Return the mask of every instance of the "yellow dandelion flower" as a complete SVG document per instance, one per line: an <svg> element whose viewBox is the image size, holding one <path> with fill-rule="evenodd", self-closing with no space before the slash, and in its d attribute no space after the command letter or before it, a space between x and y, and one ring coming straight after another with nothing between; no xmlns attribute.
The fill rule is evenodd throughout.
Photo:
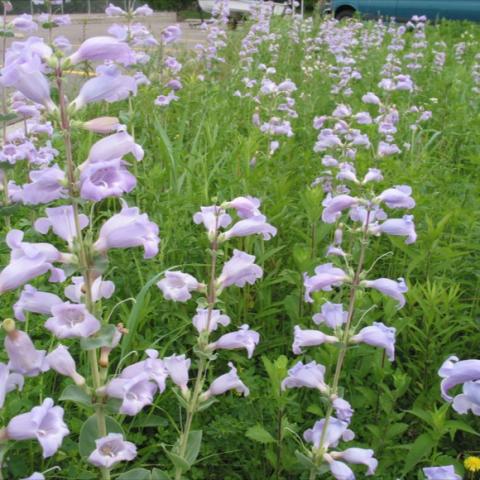
<svg viewBox="0 0 480 480"><path fill-rule="evenodd" d="M480 458L475 456L469 456L471 457L467 457L464 461L464 465L467 471L472 472L479 472L480 470Z"/></svg>

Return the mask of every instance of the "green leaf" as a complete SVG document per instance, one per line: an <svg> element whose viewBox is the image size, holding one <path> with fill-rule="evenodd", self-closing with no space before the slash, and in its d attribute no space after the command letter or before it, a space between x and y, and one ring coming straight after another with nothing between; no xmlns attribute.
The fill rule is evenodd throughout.
<svg viewBox="0 0 480 480"><path fill-rule="evenodd" d="M458 430L473 434L473 435L480 436L480 434L472 427L466 423L460 420L451 420L447 422L446 427L449 432L454 436L457 430Z"/></svg>
<svg viewBox="0 0 480 480"><path fill-rule="evenodd" d="M0 209L0 217L5 216L11 216L16 213L15 212L19 210L20 206L20 204L11 204L13 205L1 206Z"/></svg>
<svg viewBox="0 0 480 480"><path fill-rule="evenodd" d="M311 459L309 457L302 453L297 450L296 452L295 450L295 455L299 463L306 469L310 470L315 466Z"/></svg>
<svg viewBox="0 0 480 480"><path fill-rule="evenodd" d="M183 472L189 471L190 467L190 466L187 461L178 455L170 451L166 450L165 451L166 455L167 455L175 467Z"/></svg>
<svg viewBox="0 0 480 480"><path fill-rule="evenodd" d="M91 350L103 347L112 345L113 339L116 333L116 326L110 324L102 326L95 336L83 338L81 338L80 343L82 350Z"/></svg>
<svg viewBox="0 0 480 480"><path fill-rule="evenodd" d="M257 424L257 425L251 427L246 431L245 435L252 440L263 444L276 443L276 441L272 435L261 425Z"/></svg>
<svg viewBox="0 0 480 480"><path fill-rule="evenodd" d="M91 398L83 389L76 385L69 385L64 389L59 398L60 401L70 401L87 406L91 406Z"/></svg>
<svg viewBox="0 0 480 480"><path fill-rule="evenodd" d="M202 430L193 430L195 431L190 431L187 443L187 447L185 455L185 459L190 466L194 464L197 458L200 451L202 439Z"/></svg>
<svg viewBox="0 0 480 480"><path fill-rule="evenodd" d="M412 444L408 445L409 449L408 453L406 457L403 473L404 474L411 472L412 470L423 458L428 457L435 444L435 441L429 433L422 433Z"/></svg>
<svg viewBox="0 0 480 480"><path fill-rule="evenodd" d="M151 480L171 480L170 476L166 473L154 467L151 473Z"/></svg>
<svg viewBox="0 0 480 480"><path fill-rule="evenodd" d="M95 448L95 442L100 436L98 432L97 417L96 415L91 415L84 423L81 428L78 442L80 455L83 457L88 457ZM112 417L106 416L105 418L107 434L110 433L119 433L124 434L123 430L120 424L114 419Z"/></svg>
<svg viewBox="0 0 480 480"><path fill-rule="evenodd" d="M18 117L16 113L10 112L11 113L1 114L0 115L0 122L9 122L9 121L17 119Z"/></svg>
<svg viewBox="0 0 480 480"><path fill-rule="evenodd" d="M117 477L117 480L151 480L151 475L149 470L142 468L135 468L133 469L128 471L124 473Z"/></svg>

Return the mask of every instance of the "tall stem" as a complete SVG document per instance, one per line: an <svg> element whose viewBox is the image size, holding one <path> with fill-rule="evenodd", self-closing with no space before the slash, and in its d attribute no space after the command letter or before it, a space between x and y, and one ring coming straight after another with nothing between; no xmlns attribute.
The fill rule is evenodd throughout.
<svg viewBox="0 0 480 480"><path fill-rule="evenodd" d="M91 257L85 243L80 223L80 216L78 206L78 193L75 178L75 165L73 157L73 150L71 136L71 126L67 106L65 100L63 81L63 73L60 65L56 70L56 78L59 96L59 102L61 121L61 128L65 145L66 163L66 169L69 193L72 203L80 268L83 276L85 288L85 304L88 311L94 313L94 303L92 297L92 285L93 281L92 274L92 266ZM97 357L97 351L94 349L88 351L88 357L91 371L93 388L95 392L102 386L102 382ZM105 412L103 402L95 401L95 413L97 421L98 436L103 437L107 435ZM102 467L101 472L103 480L110 480L110 473L108 469Z"/></svg>
<svg viewBox="0 0 480 480"><path fill-rule="evenodd" d="M360 284L361 276L363 270L365 259L366 249L368 241L368 227L370 220L370 207L367 211L366 218L361 240L361 246L358 264L354 276L350 292L347 320L345 325L341 341L341 345L337 360L334 376L331 388L331 395L337 395L340 378L348 347L349 335L355 309L357 290ZM325 416L325 419L320 438L319 447L314 450L314 455L319 454L313 460L321 462L323 453L324 445L330 421L333 411L332 403L330 403ZM316 479L316 466L310 470L310 480Z"/></svg>

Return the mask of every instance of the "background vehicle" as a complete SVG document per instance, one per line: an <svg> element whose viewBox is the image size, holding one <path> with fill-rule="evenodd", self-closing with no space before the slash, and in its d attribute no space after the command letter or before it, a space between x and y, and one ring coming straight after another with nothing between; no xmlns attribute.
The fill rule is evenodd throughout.
<svg viewBox="0 0 480 480"><path fill-rule="evenodd" d="M441 19L443 18L448 19L480 21L480 0L332 0L331 5L332 12L337 19L351 17L357 12L368 18L383 16L395 17L399 20L407 20L414 15L426 15L430 20Z"/></svg>
<svg viewBox="0 0 480 480"><path fill-rule="evenodd" d="M250 13L250 8L253 6L257 6L263 3L263 0L230 0L228 5L231 14L236 15L246 15ZM199 6L204 12L211 13L212 10L215 4L215 0L198 0ZM281 3L274 3L274 8L273 13L279 15L283 14L287 8L287 4Z"/></svg>

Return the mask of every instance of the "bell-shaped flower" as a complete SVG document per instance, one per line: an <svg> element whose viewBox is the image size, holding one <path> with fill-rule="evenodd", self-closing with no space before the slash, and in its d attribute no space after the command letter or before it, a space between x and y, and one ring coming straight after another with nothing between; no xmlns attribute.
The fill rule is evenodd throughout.
<svg viewBox="0 0 480 480"><path fill-rule="evenodd" d="M480 380L475 381L468 381L463 384L463 393L455 396L453 402L453 407L455 411L461 414L467 414L471 410L474 415L480 416Z"/></svg>
<svg viewBox="0 0 480 480"><path fill-rule="evenodd" d="M254 217L261 215L259 208L262 202L257 198L249 196L241 196L237 197L231 201L226 203L226 207L235 209L238 216L243 219Z"/></svg>
<svg viewBox="0 0 480 480"><path fill-rule="evenodd" d="M144 407L153 403L154 397L158 389L157 384L151 381L148 373L144 372L130 378L117 377L110 381L105 387L104 391L109 397L121 399L122 403L119 409L120 413L133 416L139 413Z"/></svg>
<svg viewBox="0 0 480 480"><path fill-rule="evenodd" d="M194 223L198 225L202 223L206 229L208 233L210 238L213 238L217 233L220 228L225 228L230 224L232 220L229 214L227 214L223 208L215 205L213 206L201 207L200 212L196 212L193 217Z"/></svg>
<svg viewBox="0 0 480 480"><path fill-rule="evenodd" d="M303 353L302 347L318 346L327 343L338 343L339 339L335 336L327 335L322 332L318 330L302 330L300 326L296 325L294 328L294 340L292 346L292 350L294 354L298 355Z"/></svg>
<svg viewBox="0 0 480 480"><path fill-rule="evenodd" d="M423 473L425 474L427 480L462 480L463 477L455 473L454 465L448 465L450 466L434 467L428 467L423 469Z"/></svg>
<svg viewBox="0 0 480 480"><path fill-rule="evenodd" d="M106 436L95 440L96 449L88 456L88 462L95 466L105 469L110 469L119 462L133 460L137 454L136 446L131 442L123 440L123 434L117 433L110 433Z"/></svg>
<svg viewBox="0 0 480 480"><path fill-rule="evenodd" d="M365 185L365 184L373 181L378 182L382 181L383 179L382 171L376 168L369 168L362 181L362 184Z"/></svg>
<svg viewBox="0 0 480 480"><path fill-rule="evenodd" d="M381 158L401 153L400 149L396 144L382 141L380 141L378 147L377 151L377 155Z"/></svg>
<svg viewBox="0 0 480 480"><path fill-rule="evenodd" d="M369 326L362 329L350 339L350 343L365 343L377 347L384 348L389 360L393 362L395 355L395 339L396 329L393 327L388 327L380 322L374 322L372 326Z"/></svg>
<svg viewBox="0 0 480 480"><path fill-rule="evenodd" d="M266 217L262 215L250 217L239 221L233 225L233 227L223 233L219 238L223 241L238 237L243 237L251 235L259 234L263 236L264 240L268 240L277 233L277 229L266 222Z"/></svg>
<svg viewBox="0 0 480 480"><path fill-rule="evenodd" d="M113 3L109 3L105 10L105 14L108 16L120 16L128 14L121 8L112 4Z"/></svg>
<svg viewBox="0 0 480 480"><path fill-rule="evenodd" d="M143 5L138 7L133 11L133 15L136 16L149 16L153 15L153 10L146 4Z"/></svg>
<svg viewBox="0 0 480 480"><path fill-rule="evenodd" d="M287 377L282 382L281 386L282 390L289 388L299 388L303 387L308 388L317 389L322 393L328 393L328 387L324 380L325 370L324 366L313 361L304 365L300 360L293 368L289 369Z"/></svg>
<svg viewBox="0 0 480 480"><path fill-rule="evenodd" d="M24 376L31 377L36 376L43 372L47 371L49 367L45 357L46 351L36 349L31 339L27 333L19 330L14 329L9 331L4 341L4 346L9 359L8 367L12 372L20 374Z"/></svg>
<svg viewBox="0 0 480 480"><path fill-rule="evenodd" d="M340 327L347 322L348 313L343 310L343 304L336 304L329 302L325 302L322 306L321 313L318 313L313 316L313 321L318 325L324 324L333 329Z"/></svg>
<svg viewBox="0 0 480 480"><path fill-rule="evenodd" d="M143 246L145 259L154 257L158 252L158 245L160 240L158 236L158 226L154 223L150 221L147 214L140 214L139 209L135 207L130 207L122 200L123 206L121 212L114 215L101 226L98 240L93 244L94 249L100 252L104 252L110 249L117 248L128 248L132 247Z"/></svg>
<svg viewBox="0 0 480 480"><path fill-rule="evenodd" d="M67 338L84 337L89 337L101 329L101 322L90 313L84 304L74 304L66 302L52 307L52 317L48 318L44 325L49 330L58 338L62 339Z"/></svg>
<svg viewBox="0 0 480 480"><path fill-rule="evenodd" d="M383 294L392 298L398 301L398 308L402 308L406 302L405 298L403 294L407 292L408 288L403 278L400 278L396 281L390 279L384 278L380 278L372 281L368 280L362 281L360 284L368 288L372 288L377 290Z"/></svg>
<svg viewBox="0 0 480 480"><path fill-rule="evenodd" d="M89 61L93 62L97 61L102 62L106 60L112 60L125 65L131 65L134 61L134 53L128 45L127 43L118 41L116 38L106 36L90 37L82 43L77 51L68 58L73 65L77 64L84 61Z"/></svg>
<svg viewBox="0 0 480 480"><path fill-rule="evenodd" d="M260 339L260 335L256 331L250 330L248 325L243 324L237 332L233 332L225 334L216 341L210 344L209 346L212 350L221 349L232 350L245 348L248 354L248 358L251 358L256 347Z"/></svg>
<svg viewBox="0 0 480 480"><path fill-rule="evenodd" d="M413 219L413 215L406 215L400 219L389 219L382 223L377 225L372 225L369 229L370 233L377 234L384 233L390 235L398 236L402 236L406 237L405 244L411 244L415 242L417 238L417 235L415 229L415 225Z"/></svg>
<svg viewBox="0 0 480 480"><path fill-rule="evenodd" d="M65 436L69 434L69 430L63 420L64 410L58 406L54 406L54 401L50 398L46 398L41 405L33 408L30 412L18 415L10 420L6 428L7 439L18 440L37 439L41 446L43 451L43 458L50 457L55 454L61 445Z"/></svg>
<svg viewBox="0 0 480 480"><path fill-rule="evenodd" d="M115 286L113 282L109 281L103 281L101 276L94 280L91 286L91 301L96 302L104 298L109 299L113 294L115 290ZM76 276L72 278L73 284L66 287L64 291L65 296L74 303L81 303L85 296L85 291L86 287L83 276Z"/></svg>
<svg viewBox="0 0 480 480"><path fill-rule="evenodd" d="M17 302L13 306L15 317L16 318L21 321L25 321L25 312L28 312L42 314L50 314L53 306L64 302L62 299L56 295L48 292L39 291L30 284L25 285Z"/></svg>
<svg viewBox="0 0 480 480"><path fill-rule="evenodd" d="M354 166L348 162L344 162L339 165L339 171L336 176L336 179L342 181L349 181L355 183L359 183L359 182L356 176L356 172Z"/></svg>
<svg viewBox="0 0 480 480"><path fill-rule="evenodd" d="M80 195L83 199L97 202L108 197L120 197L125 193L129 193L135 188L137 181L135 176L130 173L126 167L126 162L120 159L115 159L103 162L87 163L82 170L80 178Z"/></svg>
<svg viewBox="0 0 480 480"><path fill-rule="evenodd" d="M184 302L190 299L192 296L190 292L195 291L199 291L204 288L204 285L197 281L192 275L178 271L167 271L164 278L157 283L157 287L162 291L163 295L166 300L171 300L180 302Z"/></svg>
<svg viewBox="0 0 480 480"><path fill-rule="evenodd" d="M88 158L88 163L104 162L120 158L130 153L134 156L137 161L143 160L144 152L141 146L135 143L133 138L126 130L121 130L114 134L106 137L105 137L98 141L91 147Z"/></svg>
<svg viewBox="0 0 480 480"><path fill-rule="evenodd" d="M14 229L6 235L6 242L11 250L11 260L17 260L23 257L31 257L39 253L43 255L46 261L51 262L56 262L69 263L71 260L71 255L67 254L62 254L57 248L50 244L42 242L38 243L23 242L24 232Z"/></svg>
<svg viewBox="0 0 480 480"><path fill-rule="evenodd" d="M453 398L449 394L449 390L458 385L468 382L475 382L480 379L480 360L472 359L460 361L457 356L451 356L442 365L438 373L443 379L441 383L441 393L443 398L448 402L452 402ZM472 393L478 390L476 388L471 390Z"/></svg>
<svg viewBox="0 0 480 480"><path fill-rule="evenodd" d="M248 396L250 392L247 386L242 382L238 376L237 371L232 362L229 362L228 365L230 368L229 372L220 376L213 381L210 386L208 390L202 395L201 399L206 400L212 396L220 395L230 390L234 390L243 395Z"/></svg>
<svg viewBox="0 0 480 480"><path fill-rule="evenodd" d="M33 19L32 15L26 14L22 14L13 19L10 24L13 28L22 32L28 33L32 33L38 29L38 25Z"/></svg>
<svg viewBox="0 0 480 480"><path fill-rule="evenodd" d="M379 105L381 104L380 100L374 93L370 92L368 92L368 93L362 96L362 102L369 104Z"/></svg>
<svg viewBox="0 0 480 480"><path fill-rule="evenodd" d="M222 290L227 287L233 285L240 287L244 287L246 283L254 285L255 281L263 276L263 272L262 268L255 264L255 256L246 253L235 249L231 258L224 265L220 276L218 277L217 282L218 287Z"/></svg>
<svg viewBox="0 0 480 480"><path fill-rule="evenodd" d="M117 131L120 126L118 117L113 117L103 116L82 123L81 126L84 129L96 133L105 134Z"/></svg>
<svg viewBox="0 0 480 480"><path fill-rule="evenodd" d="M345 194L341 194L334 197L328 196L321 204L325 207L322 213L322 220L326 223L335 223L339 219L341 215L343 210L353 207L358 205L359 199Z"/></svg>
<svg viewBox="0 0 480 480"><path fill-rule="evenodd" d="M158 388L161 393L165 390L168 373L163 360L158 358L158 352L153 349L147 349L146 352L148 358L127 367L121 372L120 378L133 378L145 373L148 375L149 380L153 381L157 384Z"/></svg>
<svg viewBox="0 0 480 480"><path fill-rule="evenodd" d="M42 473L38 472L34 472L33 474L28 477L21 479L22 480L46 480L44 475Z"/></svg>
<svg viewBox="0 0 480 480"><path fill-rule="evenodd" d="M332 400L332 405L335 411L337 418L350 424L351 419L353 415L354 411L349 402L339 397L337 397Z"/></svg>
<svg viewBox="0 0 480 480"><path fill-rule="evenodd" d="M394 209L399 208L412 209L415 205L415 200L411 197L412 191L411 187L405 185L401 185L390 188L382 192L382 193L374 199L378 202L383 202L390 208Z"/></svg>
<svg viewBox="0 0 480 480"><path fill-rule="evenodd" d="M179 26L177 25L171 25L167 27L161 32L161 37L162 41L164 44L168 44L176 42L181 36L182 32Z"/></svg>
<svg viewBox="0 0 480 480"><path fill-rule="evenodd" d="M11 373L7 365L3 363L0 363L0 408L3 408L5 402L6 394L16 389L20 391L23 389L24 379L22 375L18 373Z"/></svg>
<svg viewBox="0 0 480 480"><path fill-rule="evenodd" d="M70 377L77 385L81 386L85 384L85 379L76 371L76 367L75 362L73 358L66 347L62 345L60 345L46 356L46 360L50 368L54 370L58 373L62 375Z"/></svg>
<svg viewBox="0 0 480 480"><path fill-rule="evenodd" d="M379 462L373 457L374 451L370 449L356 448L349 448L342 452L330 452L329 455L335 459L340 459L345 461L351 464L361 464L366 465L368 469L365 475L367 476L374 475Z"/></svg>
<svg viewBox="0 0 480 480"><path fill-rule="evenodd" d="M31 182L23 185L23 202L26 204L30 204L34 205L48 203L63 198L67 198L67 191L64 185L65 179L65 172L55 164L51 167L47 167L39 170L32 170L29 175Z"/></svg>
<svg viewBox="0 0 480 480"><path fill-rule="evenodd" d="M192 322L197 331L200 333L207 331L210 333L217 330L218 326L221 325L226 326L230 324L230 318L226 315L222 314L220 310L214 309L211 310L203 308L197 308L197 314L193 317Z"/></svg>
<svg viewBox="0 0 480 480"><path fill-rule="evenodd" d="M164 365L171 379L182 391L186 391L188 389L189 371L188 373L191 364L191 360L186 358L185 355L175 355L163 358Z"/></svg>
<svg viewBox="0 0 480 480"><path fill-rule="evenodd" d="M305 273L304 275L305 301L310 303L314 302L311 296L311 293L322 290L325 291L331 291L333 286L339 286L348 279L348 275L340 268L334 267L332 263L328 263L315 267L315 274L311 278Z"/></svg>
<svg viewBox="0 0 480 480"><path fill-rule="evenodd" d="M73 246L73 241L77 234L73 206L69 205L65 205L57 207L45 209L46 217L42 217L36 220L34 224L34 228L38 233L47 234L50 228L59 237L68 242L69 246ZM89 218L84 214L80 214L78 218L79 222L79 228L84 229L89 223Z"/></svg>
<svg viewBox="0 0 480 480"><path fill-rule="evenodd" d="M325 433L323 432L325 423L325 419L322 419L316 422L312 428L305 431L303 436L306 441L312 444L315 448L319 448L322 437L324 437L323 447L327 449L331 447L335 448L341 440L345 441L349 441L353 439L355 435L352 431L348 429L348 423L331 416Z"/></svg>
<svg viewBox="0 0 480 480"><path fill-rule="evenodd" d="M137 91L137 84L133 76L122 75L119 69L114 65L102 66L97 68L97 76L88 80L83 84L77 97L73 100L72 105L77 111L88 104L101 101L106 101L110 103L122 100L128 98L130 94L136 95Z"/></svg>

